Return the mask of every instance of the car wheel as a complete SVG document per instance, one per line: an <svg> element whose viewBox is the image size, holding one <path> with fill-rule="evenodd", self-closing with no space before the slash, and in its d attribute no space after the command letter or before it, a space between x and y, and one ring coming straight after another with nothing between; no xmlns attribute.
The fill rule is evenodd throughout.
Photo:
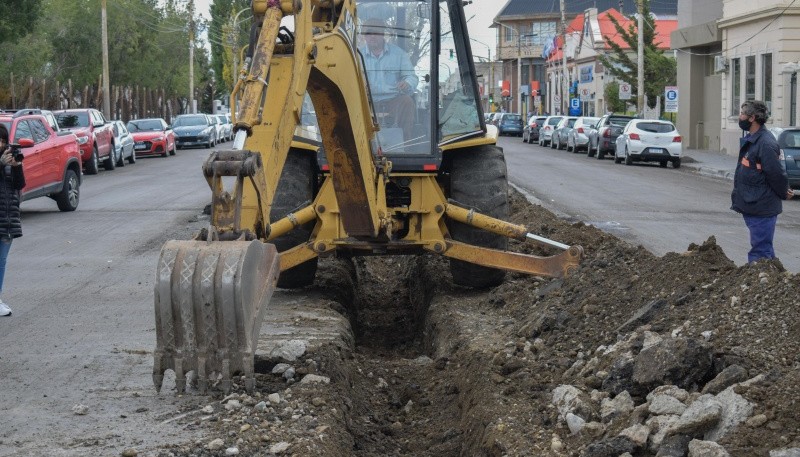
<svg viewBox="0 0 800 457"><path fill-rule="evenodd" d="M680 168L681 164L681 159L679 158L677 158L672 160L672 164L674 169L676 169Z"/></svg>
<svg viewBox="0 0 800 457"><path fill-rule="evenodd" d="M115 147L112 143L111 146L112 150L111 150L108 157L104 161L104 169L108 171L114 170L117 162L116 157L116 151Z"/></svg>
<svg viewBox="0 0 800 457"><path fill-rule="evenodd" d="M96 146L93 146L92 154L89 160L85 165L85 171L87 175L96 175L99 171L99 165L98 152Z"/></svg>
<svg viewBox="0 0 800 457"><path fill-rule="evenodd" d="M128 161L131 165L132 164L136 163L136 153L135 148L131 153L130 158L129 156Z"/></svg>
<svg viewBox="0 0 800 457"><path fill-rule="evenodd" d="M614 162L615 164L619 164L622 163L623 159L623 158L617 156L616 151L614 157Z"/></svg>
<svg viewBox="0 0 800 457"><path fill-rule="evenodd" d="M600 148L598 147L596 156L597 160L603 160L605 156L605 152Z"/></svg>
<svg viewBox="0 0 800 457"><path fill-rule="evenodd" d="M76 173L72 170L66 170L62 191L56 196L57 205L60 211L65 212L75 211L77 209L79 201L79 190L80 182Z"/></svg>
<svg viewBox="0 0 800 457"><path fill-rule="evenodd" d="M624 163L629 166L633 164L633 160L632 160L628 151L627 147L626 146L625 152Z"/></svg>
<svg viewBox="0 0 800 457"><path fill-rule="evenodd" d="M124 148L120 153L119 157L117 159L116 166L119 167L124 167L125 165L124 152Z"/></svg>
<svg viewBox="0 0 800 457"><path fill-rule="evenodd" d="M174 156L176 155L176 152L174 144L172 148L172 149L169 150L169 155Z"/></svg>
<svg viewBox="0 0 800 457"><path fill-rule="evenodd" d="M660 167L662 168L666 168L668 163L668 161L667 160L663 160L659 162Z"/></svg>

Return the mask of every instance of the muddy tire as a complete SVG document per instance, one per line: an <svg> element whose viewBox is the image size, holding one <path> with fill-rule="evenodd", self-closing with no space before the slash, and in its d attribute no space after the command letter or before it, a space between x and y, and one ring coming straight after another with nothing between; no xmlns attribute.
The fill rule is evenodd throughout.
<svg viewBox="0 0 800 457"><path fill-rule="evenodd" d="M494 146L482 146L467 150L458 151L451 161L450 182L450 197L458 203L481 213L500 219L507 220L509 214L507 170L502 150ZM505 277L505 271L485 267L450 258L450 268L454 284L476 288L486 288L496 286L502 283ZM467 244L501 250L507 249L508 241L506 237L450 220L447 220L448 229L453 239Z"/></svg>
<svg viewBox="0 0 800 457"><path fill-rule="evenodd" d="M288 153L283 171L276 192L270 216L272 222L279 220L291 212L297 210L300 205L312 202L314 198L315 180L315 169L314 156L309 152L291 149ZM318 263L318 258L314 258L288 270L281 272L277 283L278 287L291 289L311 285L314 281ZM315 222L311 223L298 227L286 234L271 241L276 247L279 253L309 241Z"/></svg>
<svg viewBox="0 0 800 457"><path fill-rule="evenodd" d="M65 176L62 190L55 197L57 205L60 211L65 212L75 211L78 206L80 193L79 192L80 182L76 173L72 170L67 170Z"/></svg>

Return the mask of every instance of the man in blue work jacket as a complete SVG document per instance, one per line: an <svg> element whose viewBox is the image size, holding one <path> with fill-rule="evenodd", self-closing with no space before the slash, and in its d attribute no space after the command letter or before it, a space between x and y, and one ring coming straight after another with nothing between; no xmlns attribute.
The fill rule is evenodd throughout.
<svg viewBox="0 0 800 457"><path fill-rule="evenodd" d="M742 104L739 115L739 127L747 134L740 140L741 145L734 180L734 185L731 197L732 203L731 209L743 215L744 220L749 230L751 248L748 254L748 262L754 262L760 259L775 259L773 240L778 215L782 212L782 201L793 196L792 192L789 188L787 175L782 165L781 151L775 138L764 126L768 118L768 109L764 101L749 101Z"/></svg>

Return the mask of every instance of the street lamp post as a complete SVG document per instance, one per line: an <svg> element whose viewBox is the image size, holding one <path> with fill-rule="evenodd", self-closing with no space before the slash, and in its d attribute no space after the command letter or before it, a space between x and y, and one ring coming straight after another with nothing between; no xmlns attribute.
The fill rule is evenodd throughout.
<svg viewBox="0 0 800 457"><path fill-rule="evenodd" d="M488 59L490 77L489 92L488 96L494 101L494 88L495 84L494 77L494 65L491 56L491 49L490 45L474 38L470 37L470 40L483 45L487 47ZM489 108L489 111L491 111L491 105L487 103L487 107Z"/></svg>

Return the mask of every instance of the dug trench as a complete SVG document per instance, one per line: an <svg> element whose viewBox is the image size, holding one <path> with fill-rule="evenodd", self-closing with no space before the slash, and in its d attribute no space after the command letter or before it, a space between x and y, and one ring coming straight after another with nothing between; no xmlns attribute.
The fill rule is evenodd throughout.
<svg viewBox="0 0 800 457"><path fill-rule="evenodd" d="M432 456L707 456L800 456L800 319L797 312L800 278L785 271L777 260L737 268L712 239L681 252L658 257L587 225L561 219L513 193L511 220L551 239L584 246L585 257L577 273L563 281L511 273L503 285L485 292L453 286L446 259L437 256L322 259L314 287L285 293L284 299L296 313L279 333L284 343L258 357L257 391L248 394L238 385L230 395L197 396L195 405L181 419L187 428L203 430L208 439L151 450L149 455ZM511 242L511 250L539 255L554 254L539 245ZM297 329L320 326L323 321L329 330L309 332Z"/></svg>

